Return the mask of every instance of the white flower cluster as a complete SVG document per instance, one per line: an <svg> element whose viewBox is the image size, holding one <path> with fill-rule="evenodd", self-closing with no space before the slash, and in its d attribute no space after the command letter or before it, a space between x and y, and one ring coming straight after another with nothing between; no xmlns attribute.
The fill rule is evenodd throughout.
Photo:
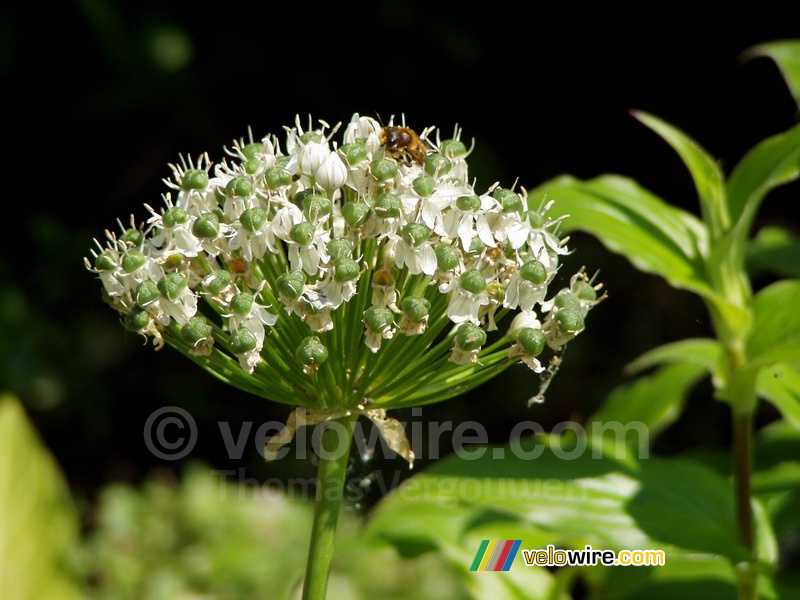
<svg viewBox="0 0 800 600"><path fill-rule="evenodd" d="M496 320L510 310L521 311L510 332L509 357L519 359L538 372L543 368L535 357L548 345L556 351L583 328L583 319L598 297L582 272L573 278L569 287L548 297L548 288L567 249L557 235L558 221L546 217L551 201L530 207L525 193L495 185L479 194L469 180L466 148L457 129L452 139L443 140L434 129L418 135L406 127L383 127L372 118L353 115L338 146L332 139L339 126L302 127L298 119L281 147L276 136L234 142L227 159L213 167L206 155L173 167L162 209L152 209L146 225L124 229L120 237L109 233L106 247L98 246L87 266L101 278L107 301L123 315L127 328L154 337L158 347L171 327L195 354L207 355L221 343L250 374L264 358L264 346L270 344L269 328L287 326L292 336L276 336L276 343L302 338L299 347L291 349L303 369L310 374L328 357L325 333L357 322L363 329L363 341L373 353L394 336L422 336L432 323L447 319L455 325L450 360L458 364L475 364L488 332L496 329ZM198 298L213 309L200 316ZM387 144L390 134L401 142Z"/></svg>

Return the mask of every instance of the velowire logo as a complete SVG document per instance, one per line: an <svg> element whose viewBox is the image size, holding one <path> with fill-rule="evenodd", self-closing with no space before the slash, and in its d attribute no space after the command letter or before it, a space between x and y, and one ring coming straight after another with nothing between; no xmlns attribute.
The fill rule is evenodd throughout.
<svg viewBox="0 0 800 600"><path fill-rule="evenodd" d="M483 540L477 552L470 568L471 571L509 571L517 555L522 540Z"/></svg>

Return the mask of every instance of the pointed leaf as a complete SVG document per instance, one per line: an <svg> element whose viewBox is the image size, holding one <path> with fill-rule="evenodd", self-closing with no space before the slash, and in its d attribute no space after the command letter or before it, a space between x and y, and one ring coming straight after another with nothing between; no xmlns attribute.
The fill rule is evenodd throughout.
<svg viewBox="0 0 800 600"><path fill-rule="evenodd" d="M751 48L745 52L745 58L760 56L768 57L774 60L779 68L788 86L798 105L800 105L800 40L780 40L772 42L761 44Z"/></svg>
<svg viewBox="0 0 800 600"><path fill-rule="evenodd" d="M754 298L754 322L747 345L748 362L753 365L770 365L780 362L800 362L800 280L784 280L764 288Z"/></svg>
<svg viewBox="0 0 800 600"><path fill-rule="evenodd" d="M757 391L760 396L765 398L779 410L786 421L796 428L800 430L800 364L782 363L761 370L757 379Z"/></svg>
<svg viewBox="0 0 800 600"><path fill-rule="evenodd" d="M722 349L717 341L709 338L696 338L663 345L647 352L636 359L626 367L627 371L634 374L657 365L680 363L686 363L704 366L711 374L721 358Z"/></svg>

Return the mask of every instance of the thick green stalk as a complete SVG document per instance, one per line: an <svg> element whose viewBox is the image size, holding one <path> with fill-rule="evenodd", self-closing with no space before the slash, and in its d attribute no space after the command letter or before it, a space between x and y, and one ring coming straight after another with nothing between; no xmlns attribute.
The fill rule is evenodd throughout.
<svg viewBox="0 0 800 600"><path fill-rule="evenodd" d="M325 430L321 437L321 455L319 464L315 512L302 598L306 600L325 600L328 580L333 556L337 523L344 492L344 486L354 423L357 418L355 414L333 421L334 426Z"/></svg>

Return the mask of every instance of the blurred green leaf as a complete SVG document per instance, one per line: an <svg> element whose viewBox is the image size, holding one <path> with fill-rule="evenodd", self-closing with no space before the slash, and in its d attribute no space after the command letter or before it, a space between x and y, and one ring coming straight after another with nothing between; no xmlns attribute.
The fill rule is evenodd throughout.
<svg viewBox="0 0 800 600"><path fill-rule="evenodd" d="M788 363L781 363L761 370L758 376L756 384L759 396L764 397L780 411L786 421L796 428L800 430L800 365Z"/></svg>
<svg viewBox="0 0 800 600"><path fill-rule="evenodd" d="M761 290L754 298L754 323L748 340L747 349L748 362L753 365L767 366L780 362L800 362L800 299L800 280L784 280L771 285Z"/></svg>
<svg viewBox="0 0 800 600"><path fill-rule="evenodd" d="M662 120L645 112L633 111L632 115L663 138L680 156L692 175L697 191L704 220L711 227L712 237L716 237L724 231L729 226L729 218L723 174L717 163L708 155L698 143L676 128Z"/></svg>
<svg viewBox="0 0 800 600"><path fill-rule="evenodd" d="M62 476L56 463L35 432L19 402L10 395L0 396L0 598L19 600L38 600L44 598L60 600L80 597L67 569L68 554L74 547L78 531L78 518Z"/></svg>
<svg viewBox="0 0 800 600"><path fill-rule="evenodd" d="M748 250L747 265L752 274L759 274L764 271L776 274L783 277L794 278L800 278L800 239L787 230L780 227L768 226L760 229L756 236L751 242Z"/></svg>
<svg viewBox="0 0 800 600"><path fill-rule="evenodd" d="M705 279L701 256L708 251L708 234L703 224L692 215L667 204L631 180L613 175L607 175L588 181L582 181L569 176L563 176L545 183L529 193L529 198L537 203L544 197L556 199L550 213L553 217L568 216L563 223L564 230L581 230L593 234L611 250L624 256L641 270L662 276L675 287L692 291L705 296L714 295Z"/></svg>
<svg viewBox="0 0 800 600"><path fill-rule="evenodd" d="M800 105L800 40L779 40L754 46L744 53L745 58L749 58L757 56L764 56L772 59L776 62L789 88L797 103Z"/></svg>
<svg viewBox="0 0 800 600"><path fill-rule="evenodd" d="M629 364L625 369L630 373L634 374L658 365L678 363L685 363L704 366L709 373L713 373L722 355L722 348L718 342L710 338L687 339L660 346L643 354Z"/></svg>

